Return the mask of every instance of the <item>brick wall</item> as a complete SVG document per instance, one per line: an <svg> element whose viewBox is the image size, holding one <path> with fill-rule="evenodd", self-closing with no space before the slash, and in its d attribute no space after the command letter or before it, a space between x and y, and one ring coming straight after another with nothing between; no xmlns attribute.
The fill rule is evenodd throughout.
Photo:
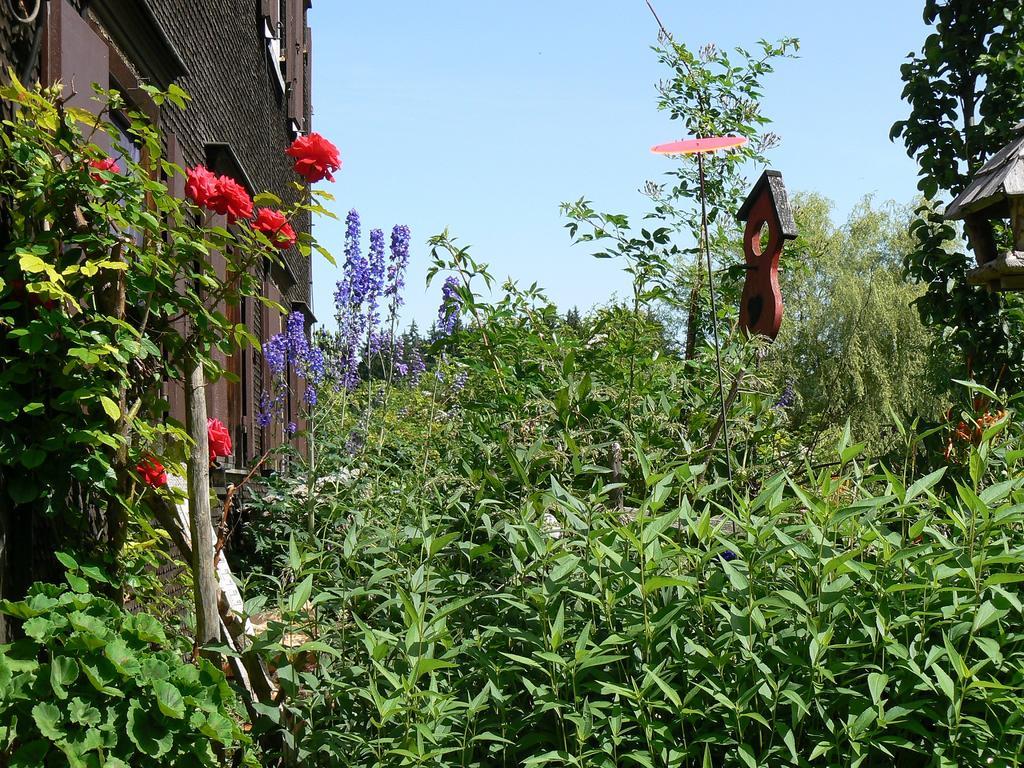
<svg viewBox="0 0 1024 768"><path fill-rule="evenodd" d="M286 99L272 79L263 32L263 18L259 0L149 0L151 8L190 72L176 82L193 97L187 110L164 109L163 120L165 128L173 131L181 143L185 162L189 165L207 161L204 144L222 142L231 145L257 190L271 191L291 203L295 198L287 184L297 178L284 151L291 141ZM285 257L296 284L284 293L287 301L309 302L310 262L293 249ZM296 230L309 230L308 216L294 222Z"/></svg>

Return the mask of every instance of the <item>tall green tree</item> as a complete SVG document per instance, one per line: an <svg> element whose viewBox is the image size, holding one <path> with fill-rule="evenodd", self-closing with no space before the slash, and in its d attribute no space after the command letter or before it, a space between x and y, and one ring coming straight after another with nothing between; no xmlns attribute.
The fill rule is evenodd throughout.
<svg viewBox="0 0 1024 768"><path fill-rule="evenodd" d="M1024 4L1019 0L925 0L924 21L934 29L918 53L902 66L903 96L910 106L909 117L894 124L890 137L902 139L909 155L920 164L919 184L924 200L911 227L915 245L904 260L907 273L927 287L917 306L925 323L943 329L938 342L961 350L962 372L992 386L1018 387L1022 377L1020 337L1024 328L1024 303L1018 294L990 293L966 284L966 272L974 265L963 248L949 244L956 241L957 230L941 218L941 205L961 192L986 159L1012 139L1014 127L1024 116ZM998 233L1000 248L1010 245L1006 232Z"/></svg>
<svg viewBox="0 0 1024 768"><path fill-rule="evenodd" d="M782 387L789 383L795 396L791 411L793 424L807 437L807 445L832 445L849 420L854 440L868 442L872 452L885 450L893 414L902 419L916 415L935 417L940 413L946 388L941 376L946 361L936 356L931 331L920 318L913 304L924 292L923 287L904 278L902 263L915 244L908 226L915 215L912 206L876 205L867 197L852 210L844 224L836 226L831 219L832 203L820 194L795 194L792 204L800 235L786 248L780 282L786 305L786 316L769 361Z"/></svg>

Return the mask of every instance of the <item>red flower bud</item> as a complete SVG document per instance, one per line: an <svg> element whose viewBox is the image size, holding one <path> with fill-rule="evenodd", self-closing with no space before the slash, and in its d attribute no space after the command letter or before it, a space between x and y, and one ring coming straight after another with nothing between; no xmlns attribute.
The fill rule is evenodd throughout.
<svg viewBox="0 0 1024 768"><path fill-rule="evenodd" d="M253 228L263 233L276 248L283 250L290 248L296 242L296 234L283 213L267 208L259 208L253 224Z"/></svg>
<svg viewBox="0 0 1024 768"><path fill-rule="evenodd" d="M288 155L296 159L293 169L310 183L314 183L325 178L333 182L334 178L332 173L340 169L342 165L339 152L336 146L317 133L313 133L297 138L286 151Z"/></svg>

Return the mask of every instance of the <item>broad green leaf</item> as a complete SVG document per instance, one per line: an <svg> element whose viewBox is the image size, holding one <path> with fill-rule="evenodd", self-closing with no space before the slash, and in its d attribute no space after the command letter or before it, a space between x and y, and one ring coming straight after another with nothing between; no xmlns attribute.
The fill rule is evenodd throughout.
<svg viewBox="0 0 1024 768"><path fill-rule="evenodd" d="M61 723L62 718L60 708L50 703L41 702L32 707L32 717L41 735L54 742L62 741L65 736Z"/></svg>
<svg viewBox="0 0 1024 768"><path fill-rule="evenodd" d="M159 709L165 716L177 719L183 719L185 712L184 700L180 692L175 686L168 682L161 680L157 680L153 686L156 696Z"/></svg>
<svg viewBox="0 0 1024 768"><path fill-rule="evenodd" d="M57 698L64 700L68 698L67 686L75 682L79 675L79 668L76 660L65 656L56 656L51 660L50 671L50 685Z"/></svg>
<svg viewBox="0 0 1024 768"><path fill-rule="evenodd" d="M877 705L880 701L882 695L890 677L883 673L871 672L868 677L868 683L871 696L873 703Z"/></svg>
<svg viewBox="0 0 1024 768"><path fill-rule="evenodd" d="M102 394L99 398L104 411L111 420L116 422L120 419L121 415L120 409L116 402L109 397Z"/></svg>

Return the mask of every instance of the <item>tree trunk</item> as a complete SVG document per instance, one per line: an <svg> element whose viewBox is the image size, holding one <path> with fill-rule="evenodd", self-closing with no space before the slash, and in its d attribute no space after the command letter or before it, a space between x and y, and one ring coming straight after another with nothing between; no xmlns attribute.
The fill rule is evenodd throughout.
<svg viewBox="0 0 1024 768"><path fill-rule="evenodd" d="M209 455L204 371L201 364L189 363L189 374L185 388L187 415L187 430L193 441L187 463L187 475L190 531L192 542L191 562L193 574L196 621L196 642L200 647L220 640L220 620L217 604L217 584L213 560L214 552L212 517L210 502Z"/></svg>

